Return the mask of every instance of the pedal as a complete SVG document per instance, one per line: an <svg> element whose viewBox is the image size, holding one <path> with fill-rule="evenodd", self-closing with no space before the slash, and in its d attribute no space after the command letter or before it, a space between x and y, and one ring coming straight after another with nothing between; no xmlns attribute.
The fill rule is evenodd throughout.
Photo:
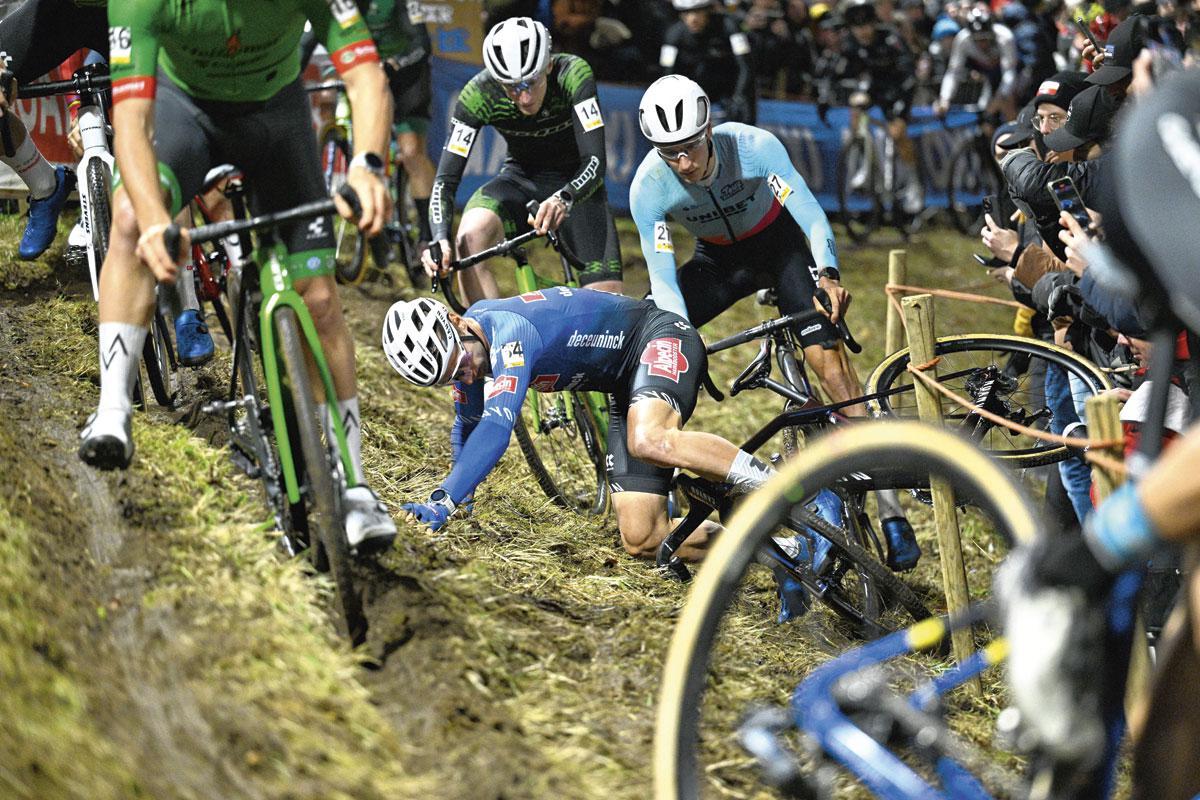
<svg viewBox="0 0 1200 800"><path fill-rule="evenodd" d="M205 414L218 415L225 416L242 409L251 410L255 405L255 400L251 395L247 395L240 399L228 401L215 401L202 405L200 411Z"/></svg>

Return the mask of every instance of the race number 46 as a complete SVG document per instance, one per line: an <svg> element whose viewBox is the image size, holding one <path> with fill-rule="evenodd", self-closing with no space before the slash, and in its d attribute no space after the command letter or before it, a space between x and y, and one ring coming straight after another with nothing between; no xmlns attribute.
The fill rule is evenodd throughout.
<svg viewBox="0 0 1200 800"><path fill-rule="evenodd" d="M109 27L110 53L110 63L114 65L128 65L131 60L131 32L129 26Z"/></svg>

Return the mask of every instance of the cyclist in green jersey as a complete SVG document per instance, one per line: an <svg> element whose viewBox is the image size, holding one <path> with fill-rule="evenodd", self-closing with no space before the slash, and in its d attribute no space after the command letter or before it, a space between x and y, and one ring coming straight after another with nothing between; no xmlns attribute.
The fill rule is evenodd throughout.
<svg viewBox="0 0 1200 800"><path fill-rule="evenodd" d="M110 247L101 272L99 326L101 389L98 407L81 433L80 457L101 469L126 468L132 457L130 391L155 303L155 283L175 281L179 262L191 249L185 229L179 253L168 253L162 234L185 202L197 193L210 166L228 162L239 166L249 181L255 213L272 212L326 196L307 100L301 83L298 44L307 18L332 55L352 104L356 151L347 177L363 206L359 226L371 236L380 230L389 205L380 154L388 143L391 108L385 78L366 27L352 0L123 0L108 7L117 184ZM312 316L329 363L339 400L335 412L342 420L358 481L363 479L353 340L344 321L333 278L333 240L329 218L281 227L289 268ZM372 538L371 547L395 535L394 524L375 494L362 482L345 493L347 536L354 547ZM352 210L339 198L339 213L350 219Z"/></svg>
<svg viewBox="0 0 1200 800"><path fill-rule="evenodd" d="M531 199L540 203L532 224L540 232L562 228L562 239L588 267L578 276L581 285L618 293L622 291L620 254L615 225L604 188L605 162L604 126L591 67L579 57L550 53L550 37L542 24L524 16L503 21L490 30L483 44L484 68L460 92L434 183L429 211L433 240L441 245L442 261L436 264L427 250L422 259L430 276L445 268L452 255L449 243L455 193L481 127L490 124L506 139L507 157L500 174L475 192L464 209L456 240L458 257L478 252L527 227L526 205ZM469 301L500 296L493 277L485 268L477 267L459 273L463 294Z"/></svg>
<svg viewBox="0 0 1200 800"><path fill-rule="evenodd" d="M429 35L423 22L413 20L407 4L401 0L372 0L365 4L364 16L387 74L394 104L394 118L393 129L398 157L408 178L408 189L417 208L420 241L428 244L432 237L428 222L430 197L434 178L434 167L427 153L426 136L430 120L431 88Z"/></svg>

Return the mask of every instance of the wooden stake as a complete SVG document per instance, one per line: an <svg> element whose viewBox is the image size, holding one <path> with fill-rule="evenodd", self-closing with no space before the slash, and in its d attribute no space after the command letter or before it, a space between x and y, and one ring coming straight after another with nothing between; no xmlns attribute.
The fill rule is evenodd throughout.
<svg viewBox="0 0 1200 800"><path fill-rule="evenodd" d="M948 610L952 613L966 610L969 600L954 490L947 479L931 475L930 480L935 524L939 545L943 584ZM901 302L906 320L911 364L920 365L932 362L935 354L934 301L932 296L923 294L904 297ZM913 379L919 416L922 421L940 428L944 422L940 396L921 382ZM962 628L952 633L952 648L955 658L961 662L975 652L972 629ZM982 696L982 687L977 676L964 684L970 694ZM936 378L936 366L926 371Z"/></svg>
<svg viewBox="0 0 1200 800"><path fill-rule="evenodd" d="M900 349L904 343L904 330L899 313L891 301L890 295L887 300L886 333L886 352L890 354ZM889 252L888 271L888 285L907 285L907 266L905 250L893 250Z"/></svg>

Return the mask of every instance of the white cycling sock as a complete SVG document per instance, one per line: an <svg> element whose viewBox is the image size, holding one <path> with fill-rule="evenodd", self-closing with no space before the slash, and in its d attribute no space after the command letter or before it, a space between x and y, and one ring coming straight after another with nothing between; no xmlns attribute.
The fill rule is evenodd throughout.
<svg viewBox="0 0 1200 800"><path fill-rule="evenodd" d="M726 481L732 484L733 493L744 494L757 489L775 474L775 470L768 464L758 459L749 453L739 450L733 461Z"/></svg>
<svg viewBox="0 0 1200 800"><path fill-rule="evenodd" d="M894 518L904 518L905 516L898 497L897 491L893 489L876 490L876 498L878 506L878 520L884 520Z"/></svg>
<svg viewBox="0 0 1200 800"><path fill-rule="evenodd" d="M127 323L108 322L99 324L100 398L98 406L99 410L114 409L128 413L132 411L131 394L148 328Z"/></svg>
<svg viewBox="0 0 1200 800"><path fill-rule="evenodd" d="M12 168L29 188L31 199L43 199L54 193L57 183L55 170L43 156L34 143L31 136L27 133L23 142L17 147L13 157L1 156L0 161Z"/></svg>
<svg viewBox="0 0 1200 800"><path fill-rule="evenodd" d="M179 270L176 283L178 298L183 310L198 310L200 307L195 288L194 262L189 259L184 263L183 268Z"/></svg>
<svg viewBox="0 0 1200 800"><path fill-rule="evenodd" d="M354 470L356 475L347 477L353 479L356 484L362 482L365 474L363 469L361 453L361 432L359 404L356 396L345 400L339 400L337 404L338 413L341 419ZM323 419L327 436L332 439L333 423L327 404L321 404L321 418Z"/></svg>

